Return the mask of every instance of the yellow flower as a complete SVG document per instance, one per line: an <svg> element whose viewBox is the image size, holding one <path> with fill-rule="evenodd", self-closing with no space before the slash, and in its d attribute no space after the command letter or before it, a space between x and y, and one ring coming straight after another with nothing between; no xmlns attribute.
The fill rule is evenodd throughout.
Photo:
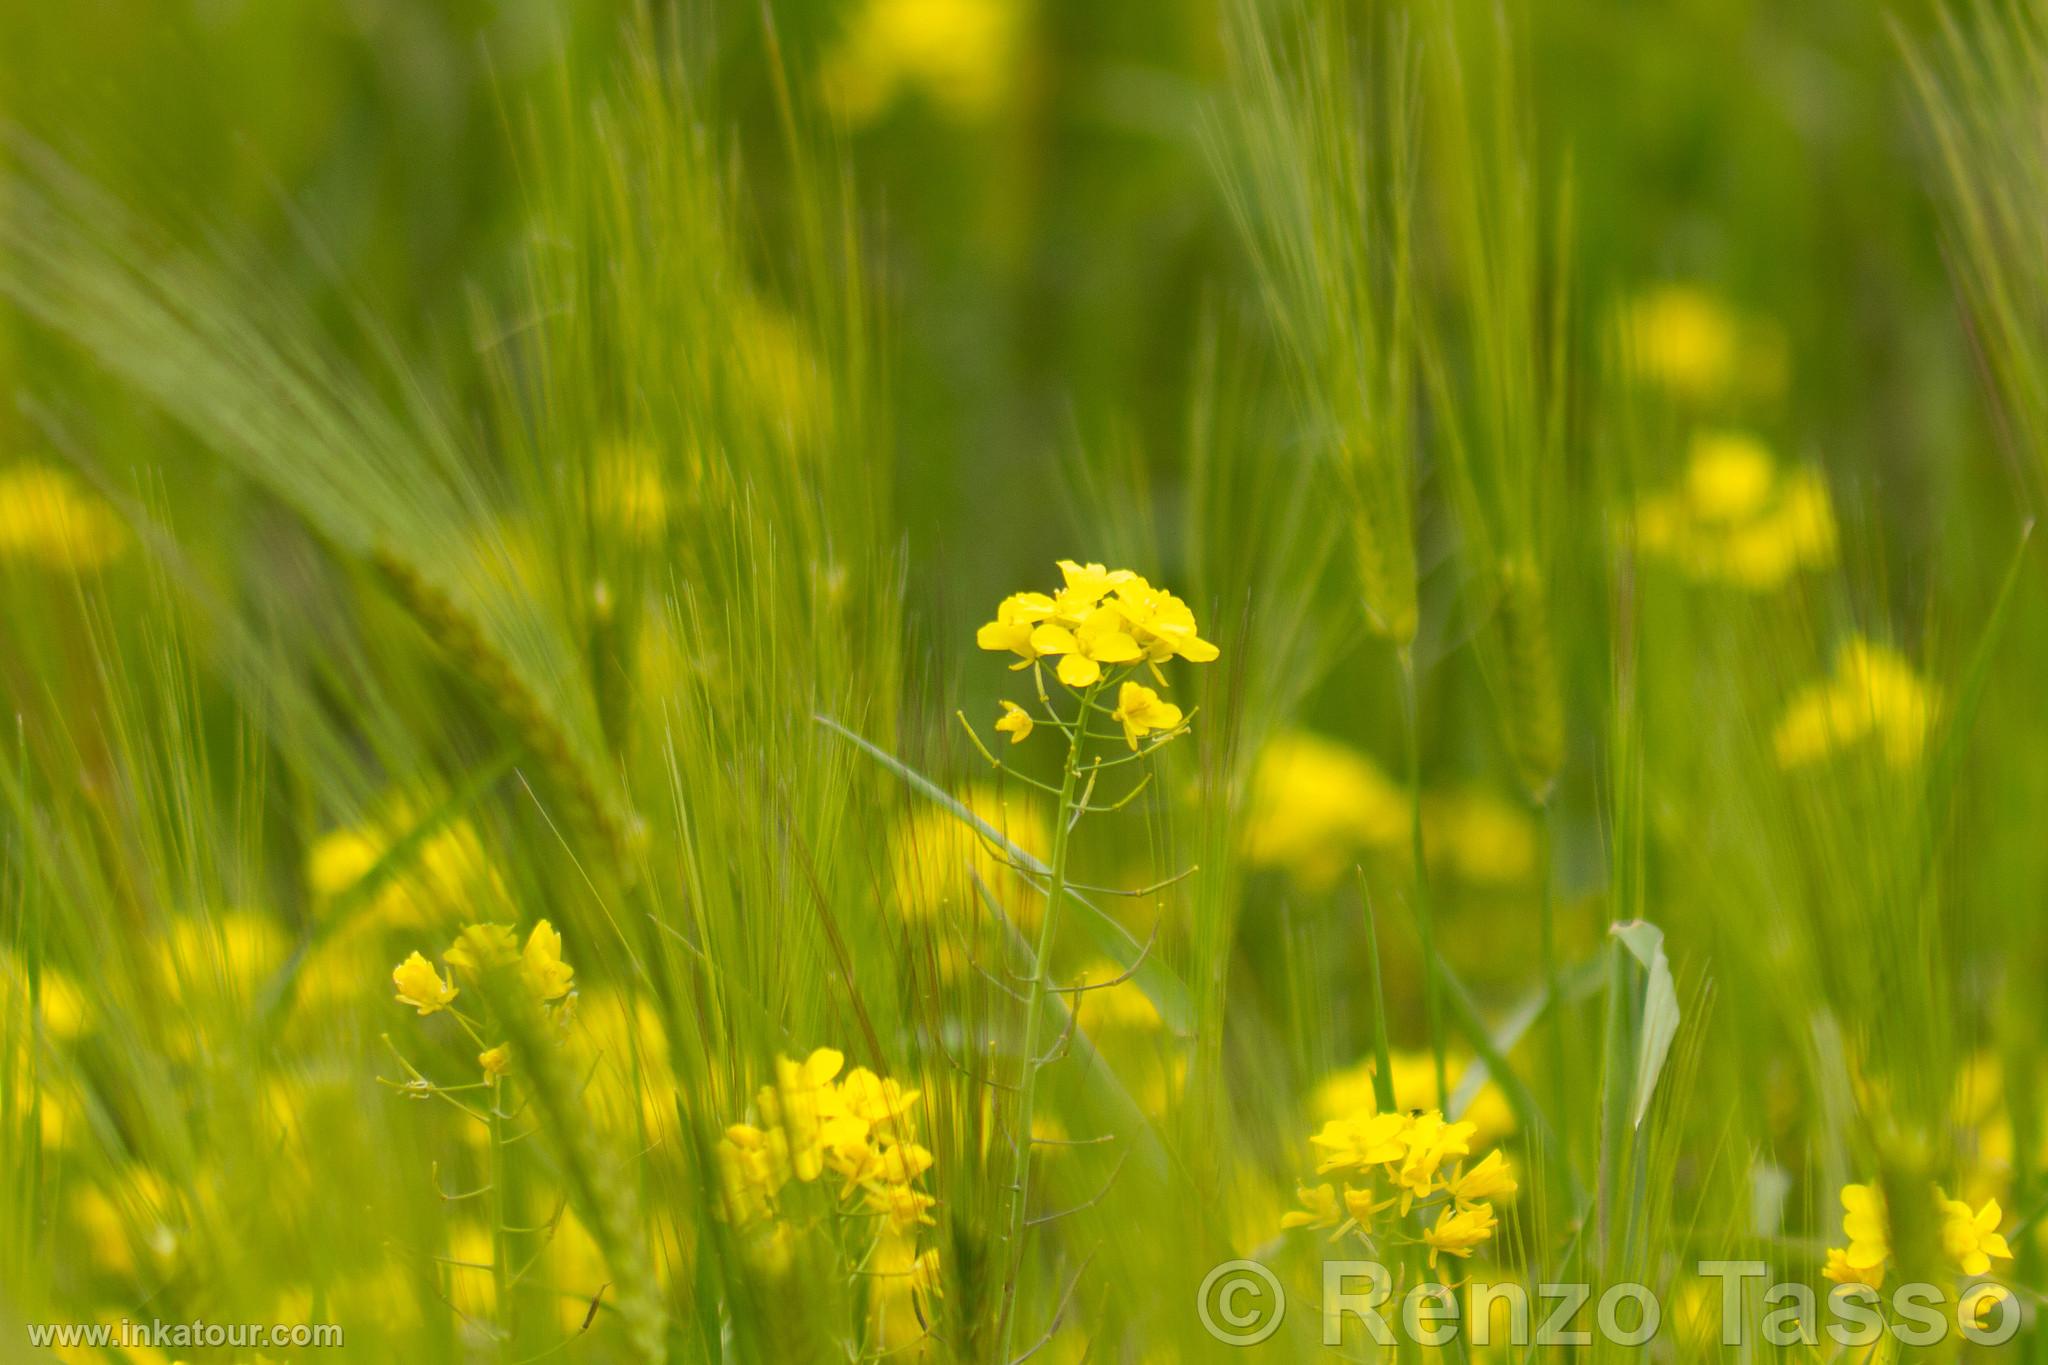
<svg viewBox="0 0 2048 1365"><path fill-rule="evenodd" d="M994 725L996 731L1010 733L1012 745L1022 743L1033 730L1035 722L1029 713L1015 703L1008 700L1002 700L1000 704L1005 708L1003 716Z"/></svg>
<svg viewBox="0 0 2048 1365"><path fill-rule="evenodd" d="M2001 1307L2013 1298L2011 1291L1999 1284L1986 1282L1970 1286L1961 1293L1959 1307L1970 1314L1970 1319L1979 1330L1991 1328L1993 1317L2018 1310Z"/></svg>
<svg viewBox="0 0 2048 1365"><path fill-rule="evenodd" d="M903 1089L895 1079L879 1077L867 1068L854 1068L838 1086L837 1097L845 1112L873 1127L883 1127L905 1119L920 1097L920 1091Z"/></svg>
<svg viewBox="0 0 2048 1365"><path fill-rule="evenodd" d="M1628 359L1637 374L1680 399L1697 402L1737 390L1767 396L1783 388L1786 351L1782 334L1771 324L1741 316L1709 292L1691 284L1671 283L1653 288L1631 302L1622 319Z"/></svg>
<svg viewBox="0 0 2048 1365"><path fill-rule="evenodd" d="M1283 868L1303 890L1322 891L1336 884L1364 850L1396 851L1407 846L1410 811L1406 793L1364 754L1329 738L1298 730L1279 733L1263 747L1253 771L1249 814L1244 835L1245 856L1254 866Z"/></svg>
<svg viewBox="0 0 2048 1365"><path fill-rule="evenodd" d="M1303 1185L1297 1187L1297 1193L1302 1209L1284 1213L1279 1223L1282 1229L1301 1227L1317 1228L1334 1227L1341 1221L1340 1205L1334 1188L1328 1182L1314 1187Z"/></svg>
<svg viewBox="0 0 2048 1365"><path fill-rule="evenodd" d="M1174 594L1154 587L1138 575L1130 575L1116 589L1116 607L1127 623L1127 628L1140 645L1156 679L1164 686L1166 682L1157 665L1177 655L1192 663L1207 663L1217 658L1220 652L1214 644L1200 638L1191 608Z"/></svg>
<svg viewBox="0 0 2048 1365"><path fill-rule="evenodd" d="M1811 469L1779 473L1767 448L1754 437L1741 432L1709 431L1694 435L1685 474L1677 490L1647 494L1638 504L1635 519L1636 543L1646 555L1671 563L1692 578L1758 592L1776 589L1801 569L1822 568L1834 561L1838 534L1824 481Z"/></svg>
<svg viewBox="0 0 2048 1365"><path fill-rule="evenodd" d="M1446 1209L1423 1234L1424 1243L1430 1248L1429 1260L1433 1268L1437 1263L1440 1252L1467 1259L1477 1247L1491 1238L1497 1226L1497 1220L1490 1205L1480 1203L1467 1208Z"/></svg>
<svg viewBox="0 0 2048 1365"><path fill-rule="evenodd" d="M717 1147L721 1199L717 1212L726 1221L741 1226L760 1221L774 1214L776 1196L791 1176L785 1137L779 1129L765 1130L746 1124L730 1125Z"/></svg>
<svg viewBox="0 0 2048 1365"><path fill-rule="evenodd" d="M1041 593L1021 593L1009 596L999 604L996 619L981 626L976 636L978 646L983 650L1016 653L1021 661L1012 667L1022 668L1036 661L1041 652L1032 645L1034 628L1054 615L1054 603L1050 597Z"/></svg>
<svg viewBox="0 0 2048 1365"><path fill-rule="evenodd" d="M903 1233L911 1231L920 1225L936 1225L929 1212L937 1200L905 1183L870 1187L865 1204L869 1210L886 1215L886 1225L892 1232Z"/></svg>
<svg viewBox="0 0 2048 1365"><path fill-rule="evenodd" d="M1944 1250L1967 1275L1982 1275L1989 1271L1992 1258L2011 1259L2013 1255L2006 1240L1998 1230L2003 1215L1997 1200L1989 1200L1974 1213L1963 1200L1940 1199L1943 1218L1941 1237Z"/></svg>
<svg viewBox="0 0 2048 1365"><path fill-rule="evenodd" d="M480 1053L477 1059L486 1080L495 1080L509 1073L511 1066L511 1054L509 1044L501 1043Z"/></svg>
<svg viewBox="0 0 2048 1365"><path fill-rule="evenodd" d="M1404 1212L1414 1199L1427 1197L1436 1189L1441 1166L1447 1158L1469 1154L1469 1139L1476 1126L1469 1121L1447 1122L1439 1110L1428 1110L1411 1118L1403 1135L1404 1153L1394 1174L1402 1191Z"/></svg>
<svg viewBox="0 0 2048 1365"><path fill-rule="evenodd" d="M527 977L539 999L543 1001L558 1000L569 991L574 970L560 958L562 938L547 919L537 922L526 943L523 955L523 963Z"/></svg>
<svg viewBox="0 0 2048 1365"><path fill-rule="evenodd" d="M779 1055L776 1060L776 1083L773 1091L780 1122L788 1138L793 1168L798 1179L806 1182L816 1179L822 1170L821 1098L843 1064L843 1055L834 1049L819 1048L800 1063Z"/></svg>
<svg viewBox="0 0 2048 1365"><path fill-rule="evenodd" d="M1161 700L1152 688L1126 680L1119 689L1118 706L1111 717L1121 723L1129 746L1135 752L1140 738L1154 731L1169 731L1181 724L1183 717L1181 709L1175 704Z"/></svg>
<svg viewBox="0 0 2048 1365"><path fill-rule="evenodd" d="M102 500L77 486L68 474L53 466L28 462L0 471L0 560L17 560L63 571L89 571L104 567L124 551L128 538L124 524Z"/></svg>
<svg viewBox="0 0 2048 1365"><path fill-rule="evenodd" d="M1858 1267L1850 1264L1848 1250L1841 1248L1829 1248L1822 1273L1825 1278L1837 1284L1860 1284L1875 1288L1882 1288L1885 1272L1882 1261L1871 1267Z"/></svg>
<svg viewBox="0 0 2048 1365"><path fill-rule="evenodd" d="M1135 662L1143 655L1122 614L1114 606L1096 606L1072 629L1056 622L1046 622L1033 629L1030 644L1042 655L1058 657L1057 675L1068 687L1081 688L1093 685L1102 675L1102 665Z"/></svg>
<svg viewBox="0 0 2048 1365"><path fill-rule="evenodd" d="M1850 1242L1844 1257L1846 1266L1859 1272L1881 1267L1890 1253L1888 1220L1882 1191L1873 1186L1850 1183L1841 1189L1840 1199L1845 1211L1842 1223L1843 1232Z"/></svg>
<svg viewBox="0 0 2048 1365"><path fill-rule="evenodd" d="M451 979L444 979L421 953L416 950L392 972L392 979L397 989L397 998L400 1002L414 1006L422 1017L446 1008L459 992Z"/></svg>
<svg viewBox="0 0 2048 1365"><path fill-rule="evenodd" d="M510 928L502 925L485 923L467 925L459 933L455 942L443 955L448 965L474 983L489 969L512 962L517 956L516 940Z"/></svg>
<svg viewBox="0 0 2048 1365"><path fill-rule="evenodd" d="M1325 1151L1317 1173L1322 1174L1335 1170L1356 1169L1400 1160L1407 1151L1406 1134L1410 1119L1399 1113L1379 1114L1363 1113L1346 1118L1330 1120L1309 1142Z"/></svg>
<svg viewBox="0 0 2048 1365"><path fill-rule="evenodd" d="M1938 693L1916 675L1909 664L1895 651L1854 636L1838 650L1832 677L1801 688L1791 699L1773 735L1779 766L1788 769L1800 768L1866 742L1874 742L1888 765L1903 769L1919 763L1938 700Z"/></svg>
<svg viewBox="0 0 2048 1365"><path fill-rule="evenodd" d="M824 62L820 80L828 107L857 126L875 121L905 92L917 92L952 119L964 123L980 122L1001 107L1012 91L1024 25L1020 0L866 0L851 22L843 39Z"/></svg>
<svg viewBox="0 0 2048 1365"><path fill-rule="evenodd" d="M1511 1196L1518 1191L1518 1184L1513 1178L1501 1153L1495 1150L1480 1161L1446 1182L1446 1189L1457 1204L1465 1206Z"/></svg>

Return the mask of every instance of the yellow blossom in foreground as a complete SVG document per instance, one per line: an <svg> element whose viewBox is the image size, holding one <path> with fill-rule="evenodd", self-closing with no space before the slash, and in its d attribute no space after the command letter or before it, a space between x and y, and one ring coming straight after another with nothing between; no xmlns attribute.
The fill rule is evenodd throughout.
<svg viewBox="0 0 2048 1365"><path fill-rule="evenodd" d="M0 471L0 561L15 560L63 571L89 571L104 567L122 554L129 540L124 523L102 500L77 484L69 474L53 466L25 462Z"/></svg>
<svg viewBox="0 0 2048 1365"><path fill-rule="evenodd" d="M1121 723L1128 744L1133 751L1137 750L1139 739L1153 732L1170 731L1182 724L1183 714L1178 705L1162 700L1154 690L1141 684L1125 681L1119 691L1118 704L1111 717Z"/></svg>
<svg viewBox="0 0 2048 1365"><path fill-rule="evenodd" d="M1900 654L1860 637L1853 637L1838 650L1832 677L1804 687L1792 697L1774 733L1774 745L1781 768L1801 768L1868 741L1876 744L1885 761L1894 768L1908 768L1919 762L1938 700L1937 691L1921 680Z"/></svg>
<svg viewBox="0 0 2048 1365"><path fill-rule="evenodd" d="M1005 712L994 726L996 731L1010 734L1013 745L1023 742L1032 732L1035 722L1029 713L1012 701L1004 700L1000 703Z"/></svg>
<svg viewBox="0 0 2048 1365"><path fill-rule="evenodd" d="M1059 562L1064 584L1055 594L1016 593L1000 602L995 619L977 629L977 645L984 650L1017 654L1020 668L1048 657L1057 659L1056 673L1062 683L1076 690L1094 687L1108 670L1143 662L1164 687L1160 664L1176 656L1196 664L1213 661L1220 653L1215 645L1200 638L1192 611L1183 600L1126 569L1111 570L1098 563Z"/></svg>
<svg viewBox="0 0 2048 1365"><path fill-rule="evenodd" d="M1967 1275L1980 1275L1989 1272L1992 1259L2011 1259L2013 1254L2006 1240L1998 1230L2003 1216L1997 1200L1989 1200L1974 1213L1966 1202L1942 1197L1940 1206L1943 1220L1941 1238L1944 1251Z"/></svg>
<svg viewBox="0 0 2048 1365"><path fill-rule="evenodd" d="M392 980L397 989L397 999L402 1003L414 1006L422 1017L446 1009L459 992L451 979L444 979L421 953L416 950L392 971Z"/></svg>
<svg viewBox="0 0 2048 1365"><path fill-rule="evenodd" d="M511 1066L511 1053L509 1045L501 1043L485 1050L479 1054L477 1059L486 1080L495 1080L509 1073Z"/></svg>
<svg viewBox="0 0 2048 1365"><path fill-rule="evenodd" d="M1704 432L1694 436L1685 473L1677 489L1648 493L1637 505L1634 521L1637 546L1644 555L1672 565L1691 578L1760 593L1778 588L1800 570L1823 568L1835 561L1838 534L1826 487L1819 474L1811 470L1779 471L1764 444L1741 432Z"/></svg>

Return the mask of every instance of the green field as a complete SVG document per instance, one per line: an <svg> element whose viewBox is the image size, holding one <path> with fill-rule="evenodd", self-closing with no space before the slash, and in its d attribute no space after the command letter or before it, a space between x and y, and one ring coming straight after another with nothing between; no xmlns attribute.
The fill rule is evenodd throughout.
<svg viewBox="0 0 2048 1365"><path fill-rule="evenodd" d="M719 4L623 0L21 0L0 25L0 1361L748 1362L2048 1361L2048 558L2048 0L1169 0L848 0Z"/></svg>

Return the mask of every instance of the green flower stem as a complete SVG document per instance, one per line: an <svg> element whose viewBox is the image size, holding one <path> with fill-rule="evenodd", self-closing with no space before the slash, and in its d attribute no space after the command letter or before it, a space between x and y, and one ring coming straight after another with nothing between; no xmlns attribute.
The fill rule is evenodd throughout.
<svg viewBox="0 0 2048 1365"><path fill-rule="evenodd" d="M1022 1240L1026 1224L1032 1142L1031 1135L1037 1078L1040 1022L1044 1010L1050 955L1067 886L1067 863L1070 834L1076 819L1075 800L1086 734L1084 726L1070 732L1046 887L1046 898L1024 1006L1025 1017L1013 1160L1008 1188L1012 1200L1005 1243L1006 1271L999 1318L1000 1362L1009 1362L1015 1327L1016 1301L1023 1260ZM1099 681L1082 696L1083 717L1103 683Z"/></svg>
<svg viewBox="0 0 2048 1365"><path fill-rule="evenodd" d="M1438 1107L1447 1107L1450 1095L1441 1014L1440 986L1436 966L1436 950L1424 836L1420 752L1420 724L1418 688L1412 646L1404 644L1397 648L1400 677L1407 774L1411 798L1410 838L1414 880L1415 911L1424 962L1424 995L1425 1013L1434 1065Z"/></svg>

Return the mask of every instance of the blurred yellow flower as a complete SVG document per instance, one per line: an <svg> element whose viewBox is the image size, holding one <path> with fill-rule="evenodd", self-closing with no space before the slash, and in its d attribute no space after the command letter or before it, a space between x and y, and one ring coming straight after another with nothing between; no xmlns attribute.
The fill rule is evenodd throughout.
<svg viewBox="0 0 2048 1365"><path fill-rule="evenodd" d="M495 1080L509 1073L511 1066L511 1053L509 1045L502 1043L485 1050L479 1054L477 1059L486 1080Z"/></svg>
<svg viewBox="0 0 2048 1365"><path fill-rule="evenodd" d="M1304 1185L1297 1187L1297 1195L1302 1208L1282 1214L1280 1225L1283 1230L1301 1227L1317 1228L1334 1227L1343 1219L1337 1194L1332 1185L1325 1183L1312 1187Z"/></svg>
<svg viewBox="0 0 2048 1365"><path fill-rule="evenodd" d="M1824 568L1835 560L1838 532L1822 476L1811 470L1779 471L1767 447L1747 433L1701 432L1693 440L1684 477L1677 488L1648 494L1638 502L1634 522L1637 547L1646 555L1672 565L1692 579L1761 592L1776 589L1802 569Z"/></svg>
<svg viewBox="0 0 2048 1365"><path fill-rule="evenodd" d="M1406 847L1411 817L1406 793L1365 755L1336 741L1305 731L1280 732L1263 747L1253 772L1248 816L1243 837L1244 854L1252 866L1282 868L1305 890L1322 891L1336 884L1364 850L1394 850Z"/></svg>
<svg viewBox="0 0 2048 1365"><path fill-rule="evenodd" d="M1988 1200L1980 1209L1973 1211L1966 1202L1947 1198L1944 1194L1940 1203L1942 1218L1941 1240L1944 1251L1966 1275L1982 1275L1989 1271L1992 1259L2011 1259L2013 1254L2004 1237L1998 1230L2003 1218L2001 1207L1996 1200Z"/></svg>
<svg viewBox="0 0 2048 1365"><path fill-rule="evenodd" d="M1920 679L1904 658L1892 650L1855 635L1838 648L1832 677L1808 685L1793 695L1774 733L1774 746L1780 766L1790 770L1808 765L1868 741L1874 741L1886 762L1897 769L1913 766L1920 760L1938 701L1938 692Z"/></svg>
<svg viewBox="0 0 2048 1365"><path fill-rule="evenodd" d="M1519 805L1485 788L1465 787L1445 792L1424 794L1423 805L1426 856L1434 870L1440 866L1471 886L1514 886L1528 882L1535 873L1538 856L1538 832L1529 814Z"/></svg>
<svg viewBox="0 0 2048 1365"><path fill-rule="evenodd" d="M558 1000L568 993L575 970L561 959L562 938L547 919L540 919L531 932L525 946L522 958L526 976L538 998L545 1003Z"/></svg>
<svg viewBox="0 0 2048 1365"><path fill-rule="evenodd" d="M1019 0L864 0L852 17L842 40L823 64L821 81L828 106L854 126L874 122L905 92L919 93L949 118L965 123L981 121L1000 108L1013 90L1024 18Z"/></svg>
<svg viewBox="0 0 2048 1365"><path fill-rule="evenodd" d="M459 993L451 978L444 979L421 953L415 950L392 971L392 979L397 991L397 999L402 1003L414 1006L422 1017L445 1009Z"/></svg>
<svg viewBox="0 0 2048 1365"><path fill-rule="evenodd" d="M590 495L592 515L597 525L641 544L658 540L667 528L670 505L667 481L659 453L644 442L621 439L600 450L592 462Z"/></svg>
<svg viewBox="0 0 2048 1365"><path fill-rule="evenodd" d="M1682 400L1700 402L1735 392L1769 397L1784 386L1785 340L1773 324L1740 316L1714 295L1692 284L1668 283L1650 289L1630 302L1623 314L1622 327L1626 357L1634 373Z"/></svg>
<svg viewBox="0 0 2048 1365"><path fill-rule="evenodd" d="M1004 854L948 810L923 801L903 814L889 835L889 863L897 906L906 917L923 922L945 913L975 917L979 901L976 878L1011 919L1024 928L1036 924L1043 901L1007 863ZM1004 795L986 784L971 784L958 797L970 811L1012 843L1041 861L1048 856L1051 840L1043 811L1025 794ZM944 947L958 946L949 938Z"/></svg>
<svg viewBox="0 0 2048 1365"><path fill-rule="evenodd" d="M38 463L20 463L0 471L0 560L15 560L57 570L88 571L103 568L121 555L129 542L126 527L114 511L97 496L80 487L69 474L56 467Z"/></svg>

